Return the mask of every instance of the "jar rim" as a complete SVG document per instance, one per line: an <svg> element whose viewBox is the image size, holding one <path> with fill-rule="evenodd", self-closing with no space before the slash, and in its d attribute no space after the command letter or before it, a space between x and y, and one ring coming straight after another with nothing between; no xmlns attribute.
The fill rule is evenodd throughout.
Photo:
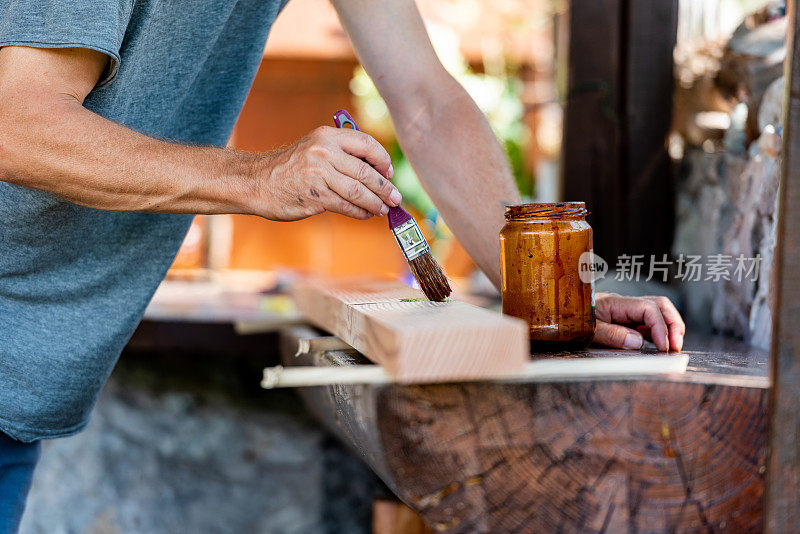
<svg viewBox="0 0 800 534"><path fill-rule="evenodd" d="M585 202L572 201L570 202L553 202L529 203L514 205L509 205L505 207L505 219L556 219L578 217L585 217L588 213L585 207Z"/></svg>

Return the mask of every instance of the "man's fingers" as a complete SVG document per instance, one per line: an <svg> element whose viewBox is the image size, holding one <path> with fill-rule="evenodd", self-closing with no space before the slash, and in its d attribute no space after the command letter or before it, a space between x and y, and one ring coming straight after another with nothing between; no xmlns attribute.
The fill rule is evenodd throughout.
<svg viewBox="0 0 800 534"><path fill-rule="evenodd" d="M637 350L643 346L644 340L642 336L635 330L619 325L611 324L601 321L597 321L595 330L594 341L596 343L612 347Z"/></svg>
<svg viewBox="0 0 800 534"><path fill-rule="evenodd" d="M686 327L677 309L671 301L667 297L661 296L650 296L645 298L655 303L659 308L668 327L668 332L670 349L677 351L681 350L683 343Z"/></svg>
<svg viewBox="0 0 800 534"><path fill-rule="evenodd" d="M383 146L372 137L362 132L349 129L335 129L337 133L337 140L342 150L359 159L364 159L386 179L391 179L393 172L390 156Z"/></svg>
<svg viewBox="0 0 800 534"><path fill-rule="evenodd" d="M363 184L383 201L387 206L397 206L402 199L401 195L395 186L386 178L382 175L371 165L365 161L344 152L340 152L331 157L331 163L338 172L351 178Z"/></svg>
<svg viewBox="0 0 800 534"><path fill-rule="evenodd" d="M339 195L334 191L328 190L323 195L322 203L327 211L338 213L355 219L366 220L374 216L371 212L361 207L356 205Z"/></svg>
<svg viewBox="0 0 800 534"><path fill-rule="evenodd" d="M344 200L377 216L382 216L387 214L389 209L380 198L363 184L331 168L331 173L325 178L329 188Z"/></svg>
<svg viewBox="0 0 800 534"><path fill-rule="evenodd" d="M666 323L659 308L652 301L644 300L640 300L633 312L635 317L650 329L650 337L660 351L669 351L668 330Z"/></svg>
<svg viewBox="0 0 800 534"><path fill-rule="evenodd" d="M643 324L649 327L652 340L660 351L668 351L670 346L668 338L668 328L661 311L658 305L652 301L647 299L617 296L610 298L608 302L600 301L609 305L610 322L625 324Z"/></svg>

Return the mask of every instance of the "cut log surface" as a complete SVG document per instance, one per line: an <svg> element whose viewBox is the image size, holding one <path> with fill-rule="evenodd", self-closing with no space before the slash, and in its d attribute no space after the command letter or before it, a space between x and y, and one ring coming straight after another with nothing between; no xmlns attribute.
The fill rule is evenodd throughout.
<svg viewBox="0 0 800 534"><path fill-rule="evenodd" d="M305 388L299 391L319 419L357 452L402 500L419 513L434 531L457 533L597 532L750 532L762 530L766 435L767 353L715 338L688 339L690 362L686 373L646 377L593 380L582 378L556 381L492 382L415 385L339 385ZM367 362L354 350L317 352L295 357L298 336L316 335L308 329L295 328L284 336L284 364L288 365L349 366ZM558 354L562 357L615 356L619 351L592 348L584 352Z"/></svg>
<svg viewBox="0 0 800 534"><path fill-rule="evenodd" d="M401 382L427 382L462 379L475 379L520 371L529 357L528 329L525 322L458 301L429 302L421 292L396 282L382 281L334 281L319 279L311 279L296 284L292 293L299 311L313 324L334 334L384 368Z"/></svg>
<svg viewBox="0 0 800 534"><path fill-rule="evenodd" d="M397 501L378 500L373 503L373 511L372 534L432 534L435 532L427 527L421 518L404 503Z"/></svg>

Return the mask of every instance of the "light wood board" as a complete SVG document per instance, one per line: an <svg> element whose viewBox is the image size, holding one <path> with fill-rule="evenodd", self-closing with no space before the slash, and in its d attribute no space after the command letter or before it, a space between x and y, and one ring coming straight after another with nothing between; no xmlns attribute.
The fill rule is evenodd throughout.
<svg viewBox="0 0 800 534"><path fill-rule="evenodd" d="M689 357L685 354L661 356L627 356L606 358L600 357L555 359L545 359L526 362L522 370L505 376L487 376L486 379L503 380L545 381L550 380L600 380L604 378L618 378L651 377L655 375L671 373L685 373ZM289 367L278 366L265 368L261 386L268 389L286 387L311 387L341 384L385 384L394 382L393 377L387 373L384 367L375 365L358 365L331 369L317 366ZM337 337L329 338L340 342ZM306 351L298 354L305 354L310 351Z"/></svg>
<svg viewBox="0 0 800 534"><path fill-rule="evenodd" d="M347 280L306 279L298 282L292 291L298 311L315 325L336 335L374 362L381 365L400 382L425 382L478 379L489 376L507 375L522 371L524 364L529 358L528 327L523 321L458 301L428 302L421 293L398 282L369 280L365 281Z"/></svg>

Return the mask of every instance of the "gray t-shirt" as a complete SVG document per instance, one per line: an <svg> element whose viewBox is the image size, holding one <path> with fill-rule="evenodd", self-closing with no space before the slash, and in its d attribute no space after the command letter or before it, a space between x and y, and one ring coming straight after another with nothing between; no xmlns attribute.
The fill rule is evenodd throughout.
<svg viewBox="0 0 800 534"><path fill-rule="evenodd" d="M0 430L22 441L65 436L81 430L122 349L135 328L151 296L170 265L190 224L191 216L102 211L79 206L47 193L0 181ZM227 141L258 68L269 29L287 0L0 0L0 46L79 47L101 51L110 57L109 66L97 87L86 98L85 107L111 120L150 135L187 143L223 146ZM114 142L98 138L95 143Z"/></svg>

